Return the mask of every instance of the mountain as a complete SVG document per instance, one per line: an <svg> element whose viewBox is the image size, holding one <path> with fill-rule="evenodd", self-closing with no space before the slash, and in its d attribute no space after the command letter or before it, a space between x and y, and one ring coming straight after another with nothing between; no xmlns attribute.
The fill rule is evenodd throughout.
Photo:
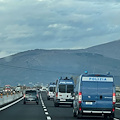
<svg viewBox="0 0 120 120"><path fill-rule="evenodd" d="M42 49L31 50L23 52L10 56L3 58L0 59L0 85L2 86L6 84L9 84L13 86L19 84L23 85L24 84L28 85L32 84L33 85L38 84L42 84L46 85L50 82L55 82L55 80L61 76L64 77L68 76L69 77L74 76L78 76L86 70L90 73L97 73L106 74L107 71L111 72L111 74L115 76L115 84L118 85L120 84L120 80L119 82L120 77L119 72L120 74L120 60L108 57L101 54L95 53L89 50L91 49L92 51L92 48L89 49L85 50L40 50Z"/></svg>
<svg viewBox="0 0 120 120"><path fill-rule="evenodd" d="M87 49L85 49L86 52L95 53L104 55L104 56L116 59L119 59L120 61L120 40L116 40L118 41L111 42L104 44L99 45L91 47Z"/></svg>

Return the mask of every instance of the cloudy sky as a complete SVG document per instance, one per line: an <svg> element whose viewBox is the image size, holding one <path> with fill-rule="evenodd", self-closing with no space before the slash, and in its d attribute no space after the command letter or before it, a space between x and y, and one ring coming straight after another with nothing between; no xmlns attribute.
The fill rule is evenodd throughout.
<svg viewBox="0 0 120 120"><path fill-rule="evenodd" d="M0 0L0 58L6 56L17 53L23 51L37 49L79 49L86 48L120 39L120 0Z"/></svg>

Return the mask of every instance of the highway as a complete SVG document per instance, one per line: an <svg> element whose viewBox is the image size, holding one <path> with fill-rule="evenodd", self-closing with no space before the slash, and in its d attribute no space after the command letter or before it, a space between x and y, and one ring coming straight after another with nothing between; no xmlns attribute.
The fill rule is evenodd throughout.
<svg viewBox="0 0 120 120"><path fill-rule="evenodd" d="M51 100L47 100L47 97L45 92L40 94L40 98L39 105L38 105L35 103L29 103L25 105L23 104L23 100L22 100L19 102L15 104L8 108L1 111L0 112L0 119L3 120L77 120L77 118L74 118L72 112L72 108L70 106L66 106L54 107L53 101ZM115 120L119 120L120 116L120 111L119 109L120 105L117 105L117 108L115 114ZM104 120L106 119L94 117L85 117L80 120Z"/></svg>

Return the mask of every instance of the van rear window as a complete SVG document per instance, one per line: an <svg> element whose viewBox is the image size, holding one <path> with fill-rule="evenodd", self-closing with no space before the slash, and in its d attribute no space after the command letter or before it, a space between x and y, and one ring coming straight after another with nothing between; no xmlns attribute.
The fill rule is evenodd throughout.
<svg viewBox="0 0 120 120"><path fill-rule="evenodd" d="M50 87L49 90L51 92L55 92L55 87Z"/></svg>
<svg viewBox="0 0 120 120"><path fill-rule="evenodd" d="M72 85L67 85L67 93L73 93L74 89L74 86Z"/></svg>
<svg viewBox="0 0 120 120"><path fill-rule="evenodd" d="M66 85L59 85L59 92L64 93L66 92Z"/></svg>

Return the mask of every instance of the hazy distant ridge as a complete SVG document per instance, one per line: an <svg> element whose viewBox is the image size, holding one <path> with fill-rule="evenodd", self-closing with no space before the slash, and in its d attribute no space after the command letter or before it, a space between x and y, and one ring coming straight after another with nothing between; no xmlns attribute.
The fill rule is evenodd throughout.
<svg viewBox="0 0 120 120"><path fill-rule="evenodd" d="M63 77L67 76L69 77L73 76L77 76L85 72L83 71L88 70L90 74L91 73L99 73L106 74L107 71L111 72L111 74L115 76L115 82L118 86L120 83L119 78L120 80L119 72L120 74L120 57L119 53L120 53L119 47L120 45L120 41L117 41L113 42L97 46L82 50L40 50L42 49L31 50L23 52L4 58L0 59L0 85L10 84L13 85L17 85L18 83L23 84L29 84L29 82L38 83L42 83L47 84L47 83L55 81L58 77L63 76Z"/></svg>

